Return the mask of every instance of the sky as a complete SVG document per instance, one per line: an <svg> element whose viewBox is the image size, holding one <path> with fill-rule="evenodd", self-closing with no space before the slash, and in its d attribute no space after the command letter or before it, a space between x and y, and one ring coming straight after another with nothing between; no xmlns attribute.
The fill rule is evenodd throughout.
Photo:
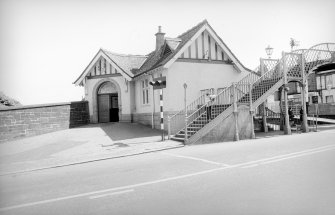
<svg viewBox="0 0 335 215"><path fill-rule="evenodd" d="M271 58L279 58L282 51L290 51L289 40L293 38L300 42L300 48L308 48L319 43L330 42L335 42L335 0L329 0L228 0L122 0L0 0L0 91L26 105L75 101L81 100L84 95L84 89L73 84L101 47L114 52L124 54L147 54L155 49L155 34L160 24L166 37L176 37L206 19L216 32L242 63L250 69L254 69L258 66L260 57L266 57L265 48L269 45L275 49Z"/></svg>

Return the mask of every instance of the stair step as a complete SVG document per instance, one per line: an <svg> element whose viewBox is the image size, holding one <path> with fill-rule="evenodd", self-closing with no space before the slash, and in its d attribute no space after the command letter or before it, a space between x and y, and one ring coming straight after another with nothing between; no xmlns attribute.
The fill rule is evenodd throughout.
<svg viewBox="0 0 335 215"><path fill-rule="evenodd" d="M180 138L173 136L175 137L172 137L169 139L180 142L184 142L184 138Z"/></svg>

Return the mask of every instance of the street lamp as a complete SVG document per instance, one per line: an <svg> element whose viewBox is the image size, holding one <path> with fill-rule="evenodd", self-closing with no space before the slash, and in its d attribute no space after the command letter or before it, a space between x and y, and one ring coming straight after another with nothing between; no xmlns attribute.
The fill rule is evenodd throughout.
<svg viewBox="0 0 335 215"><path fill-rule="evenodd" d="M273 48L272 47L271 48L269 44L268 47L265 48L266 54L267 54L269 59L270 59L273 52Z"/></svg>
<svg viewBox="0 0 335 215"><path fill-rule="evenodd" d="M186 96L187 84L185 83L183 84L184 90L184 101L185 117L185 131L184 144L186 144L188 136L187 127L187 121L188 123L187 116L187 109Z"/></svg>

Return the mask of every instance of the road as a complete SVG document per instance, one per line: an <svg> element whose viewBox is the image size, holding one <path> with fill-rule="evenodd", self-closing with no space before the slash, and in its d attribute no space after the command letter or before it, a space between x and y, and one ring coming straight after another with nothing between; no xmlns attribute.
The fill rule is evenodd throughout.
<svg viewBox="0 0 335 215"><path fill-rule="evenodd" d="M129 157L122 158L14 175L0 176L0 214L116 214L250 214L314 214L335 214L335 130L328 131L243 141L192 146Z"/></svg>

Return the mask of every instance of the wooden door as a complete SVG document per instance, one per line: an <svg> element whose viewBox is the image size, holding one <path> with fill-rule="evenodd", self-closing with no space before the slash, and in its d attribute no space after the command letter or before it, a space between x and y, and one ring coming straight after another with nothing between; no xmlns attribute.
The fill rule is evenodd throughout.
<svg viewBox="0 0 335 215"><path fill-rule="evenodd" d="M106 94L108 95L98 95L98 110L99 122L109 122L110 120L110 95Z"/></svg>
<svg viewBox="0 0 335 215"><path fill-rule="evenodd" d="M110 118L111 122L118 122L119 120L119 112L118 99L118 95L112 95L111 98L111 110L110 114L111 114Z"/></svg>

